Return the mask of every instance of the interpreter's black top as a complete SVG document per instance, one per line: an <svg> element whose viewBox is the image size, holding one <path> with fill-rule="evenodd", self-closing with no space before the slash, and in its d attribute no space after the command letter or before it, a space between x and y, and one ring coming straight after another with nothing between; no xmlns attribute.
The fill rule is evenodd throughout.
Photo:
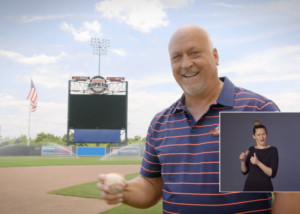
<svg viewBox="0 0 300 214"><path fill-rule="evenodd" d="M276 147L271 146L265 149L257 149L253 146L249 148L249 152L246 159L246 163L247 171L242 173L244 174L248 174L245 184L244 189L244 191L273 191L273 186L271 180L272 177L273 179L276 175L278 167L278 152ZM272 175L270 176L266 175L258 166L251 163L250 160L251 157L255 155L253 154L256 153L256 155L260 162L261 162L272 169Z"/></svg>

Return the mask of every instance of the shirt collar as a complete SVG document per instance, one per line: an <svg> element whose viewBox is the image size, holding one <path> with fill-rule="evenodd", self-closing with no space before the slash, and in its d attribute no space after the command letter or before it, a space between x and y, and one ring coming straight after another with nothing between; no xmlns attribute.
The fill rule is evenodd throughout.
<svg viewBox="0 0 300 214"><path fill-rule="evenodd" d="M226 77L221 77L220 80L224 83L223 86L223 87L219 96L216 103L225 106L232 107L234 104L234 99L235 87L233 83Z"/></svg>
<svg viewBox="0 0 300 214"><path fill-rule="evenodd" d="M219 104L225 106L232 107L234 103L234 99L235 87L231 81L226 77L220 77L220 80L224 83L220 94L216 102L216 104ZM185 95L183 94L180 99L176 102L174 103L172 111L173 114L180 111L187 111L187 109L185 105Z"/></svg>

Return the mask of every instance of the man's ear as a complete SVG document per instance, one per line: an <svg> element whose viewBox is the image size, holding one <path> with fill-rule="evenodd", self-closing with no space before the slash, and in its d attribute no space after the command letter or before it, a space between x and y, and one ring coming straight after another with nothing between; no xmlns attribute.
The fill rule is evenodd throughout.
<svg viewBox="0 0 300 214"><path fill-rule="evenodd" d="M219 65L219 57L218 52L216 48L214 48L212 52L215 59L216 66L217 65Z"/></svg>

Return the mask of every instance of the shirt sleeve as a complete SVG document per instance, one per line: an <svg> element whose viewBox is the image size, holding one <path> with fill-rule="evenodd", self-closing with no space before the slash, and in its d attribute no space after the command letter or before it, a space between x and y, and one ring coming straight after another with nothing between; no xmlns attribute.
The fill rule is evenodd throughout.
<svg viewBox="0 0 300 214"><path fill-rule="evenodd" d="M280 112L280 110L278 106L272 101L270 100L268 100L264 103L265 104L260 107L260 111L269 111L276 112Z"/></svg>
<svg viewBox="0 0 300 214"><path fill-rule="evenodd" d="M146 177L153 178L161 176L161 165L159 161L158 157L156 153L155 147L151 139L152 139L152 128L150 124L148 131L146 139L146 146L144 156L141 167L140 172L141 175Z"/></svg>
<svg viewBox="0 0 300 214"><path fill-rule="evenodd" d="M279 160L278 151L276 147L274 147L274 151L272 153L270 162L270 166L272 170L272 173L271 178L274 178L276 176L278 167Z"/></svg>

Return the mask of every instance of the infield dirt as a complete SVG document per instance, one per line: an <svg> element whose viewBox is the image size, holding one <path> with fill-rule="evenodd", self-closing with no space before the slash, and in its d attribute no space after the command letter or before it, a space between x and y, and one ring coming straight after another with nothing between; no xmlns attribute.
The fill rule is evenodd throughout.
<svg viewBox="0 0 300 214"><path fill-rule="evenodd" d="M99 165L95 166L58 166L36 167L22 167L0 168L0 210L1 214L77 214L96 214L112 208L115 206L107 205L104 201L97 199L91 199L78 197L64 196L48 194L49 191L84 183L96 181L99 173L104 173L115 172L125 174L138 173L140 166L138 165Z"/></svg>

